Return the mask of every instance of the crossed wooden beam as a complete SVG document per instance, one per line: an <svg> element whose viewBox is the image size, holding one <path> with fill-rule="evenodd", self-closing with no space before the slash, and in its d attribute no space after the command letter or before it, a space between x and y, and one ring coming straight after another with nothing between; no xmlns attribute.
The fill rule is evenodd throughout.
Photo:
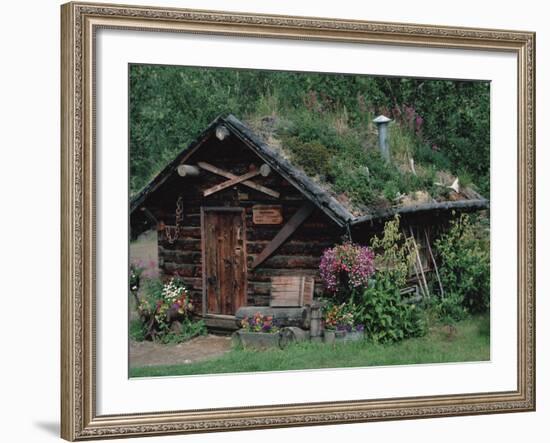
<svg viewBox="0 0 550 443"><path fill-rule="evenodd" d="M253 178L259 175L266 177L270 174L271 170L268 164L264 164L259 168L255 168L248 172L239 176L210 164L206 162L198 162L197 166L202 169L229 179L202 192L205 197L237 184L241 184L268 195L276 198L280 198L280 193L267 187L261 185L251 180ZM256 268L270 257L298 228L311 214L315 207L311 202L306 201L294 214L263 250L255 258L251 266L252 269ZM182 177L189 176L195 176L199 174L199 170L196 166L186 165L179 165L178 172Z"/></svg>
<svg viewBox="0 0 550 443"><path fill-rule="evenodd" d="M249 180L259 175L265 177L269 175L271 171L270 167L266 164L263 164L260 168L254 169L242 175L238 176L230 172L217 167L206 162L198 162L197 164L200 168L218 175L228 178L228 180L205 190L203 193L204 197L211 195L229 187L231 187L239 183L248 187L276 198L280 198L280 193L267 187L258 184L251 180Z"/></svg>

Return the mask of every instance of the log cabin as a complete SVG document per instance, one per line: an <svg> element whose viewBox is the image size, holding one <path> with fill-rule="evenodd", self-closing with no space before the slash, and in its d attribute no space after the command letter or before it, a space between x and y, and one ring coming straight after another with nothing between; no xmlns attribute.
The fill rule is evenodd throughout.
<svg viewBox="0 0 550 443"><path fill-rule="evenodd" d="M189 288L195 305L209 326L235 325L235 315L247 315L263 307L280 308L285 316L303 315L302 307L310 305L314 297L322 294L323 290L318 271L320 258L324 250L349 237L355 242L367 244L372 235L381 232L384 221L399 213L405 234L415 237L418 247L418 266L411 280L411 287L424 289L425 275L436 267L429 240L455 211L475 211L488 208L489 201L473 191L456 194L453 199L424 201L381 208L351 208L348 201L292 163L280 148L271 145L233 115L217 117L188 147L180 152L155 178L130 200L130 224L132 238L149 229L157 229L159 266L162 277L179 276Z"/></svg>

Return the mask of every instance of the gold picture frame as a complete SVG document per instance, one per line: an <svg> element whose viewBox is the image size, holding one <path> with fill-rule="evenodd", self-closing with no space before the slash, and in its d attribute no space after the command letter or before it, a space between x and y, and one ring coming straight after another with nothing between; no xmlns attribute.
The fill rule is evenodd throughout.
<svg viewBox="0 0 550 443"><path fill-rule="evenodd" d="M205 432L435 417L527 411L535 410L535 34L531 32L356 21L350 20L265 15L73 2L61 6L62 146L61 210L62 266L61 341L61 436L70 441L113 437ZM94 131L95 105L94 36L99 28L311 40L322 41L367 43L434 48L455 48L510 52L517 55L518 90L518 297L517 389L513 391L371 400L176 411L101 416L96 414L95 369L95 206Z"/></svg>

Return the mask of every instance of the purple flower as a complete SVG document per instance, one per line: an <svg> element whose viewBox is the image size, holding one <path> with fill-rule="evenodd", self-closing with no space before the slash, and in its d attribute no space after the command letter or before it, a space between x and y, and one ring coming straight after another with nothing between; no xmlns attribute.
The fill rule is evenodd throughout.
<svg viewBox="0 0 550 443"><path fill-rule="evenodd" d="M360 324L357 324L355 328L357 332L363 332L364 330L364 325Z"/></svg>
<svg viewBox="0 0 550 443"><path fill-rule="evenodd" d="M367 285L369 277L374 274L375 269L374 264L374 253L370 248L349 242L324 250L320 264L320 274L326 288L332 292L338 292L340 288L346 289L362 287Z"/></svg>

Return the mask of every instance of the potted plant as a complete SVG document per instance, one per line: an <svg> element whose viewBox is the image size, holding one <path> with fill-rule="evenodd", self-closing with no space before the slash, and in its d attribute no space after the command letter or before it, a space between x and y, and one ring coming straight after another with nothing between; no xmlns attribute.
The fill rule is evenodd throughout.
<svg viewBox="0 0 550 443"><path fill-rule="evenodd" d="M325 329L324 335L325 337L325 342L331 343L337 340L344 340L349 332L356 330L353 328L354 320L353 312L354 306L350 304L343 303L339 305L333 305L326 310L324 321Z"/></svg>
<svg viewBox="0 0 550 443"><path fill-rule="evenodd" d="M335 329L334 329L330 327L329 328L325 327L323 334L323 338L324 342L330 344L334 343L335 339Z"/></svg>
<svg viewBox="0 0 550 443"><path fill-rule="evenodd" d="M336 302L341 303L348 301L355 291L367 286L370 279L375 272L375 253L368 247L350 242L346 242L324 250L319 267L320 275L326 290L330 293L332 297Z"/></svg>
<svg viewBox="0 0 550 443"><path fill-rule="evenodd" d="M339 305L334 305L329 307L324 311L323 326L323 338L325 343L334 343L335 337L336 326L338 322L339 310Z"/></svg>
<svg viewBox="0 0 550 443"><path fill-rule="evenodd" d="M360 324L357 325L348 327L345 340L348 341L359 341L363 339L364 337L364 325Z"/></svg>
<svg viewBox="0 0 550 443"><path fill-rule="evenodd" d="M347 333L347 329L346 325L339 324L336 329L335 334L335 340L338 341L344 341L346 337Z"/></svg>
<svg viewBox="0 0 550 443"><path fill-rule="evenodd" d="M280 347L280 341L281 337L279 328L276 324L272 316L266 316L259 312L257 312L252 318L245 317L241 322L241 329L235 332L234 336L235 342L240 344L246 349L263 349L276 347Z"/></svg>

